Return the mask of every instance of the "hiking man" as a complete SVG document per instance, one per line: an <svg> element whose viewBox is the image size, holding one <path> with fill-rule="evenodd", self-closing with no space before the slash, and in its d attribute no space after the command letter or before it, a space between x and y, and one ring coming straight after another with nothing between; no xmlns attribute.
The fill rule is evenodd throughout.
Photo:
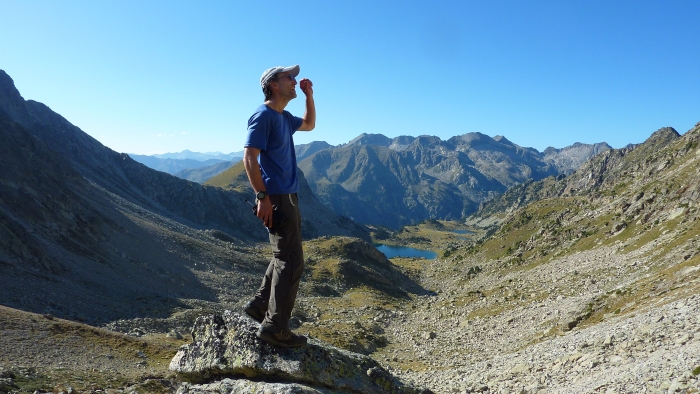
<svg viewBox="0 0 700 394"><path fill-rule="evenodd" d="M301 218L298 205L297 193L299 189L296 157L292 135L297 131L312 131L315 126L316 114L311 81L305 78L298 82L305 97L305 113L303 118L296 117L284 109L291 100L297 97L296 78L300 70L298 65L286 67L279 66L264 70L260 82L266 100L248 120L248 136L245 144L243 160L247 175L256 195L256 215L268 229L273 256L258 290L253 299L245 305L244 310L252 318L261 324L256 336L273 346L296 347L306 345L307 337L291 333L289 324L304 266L301 231Z"/></svg>

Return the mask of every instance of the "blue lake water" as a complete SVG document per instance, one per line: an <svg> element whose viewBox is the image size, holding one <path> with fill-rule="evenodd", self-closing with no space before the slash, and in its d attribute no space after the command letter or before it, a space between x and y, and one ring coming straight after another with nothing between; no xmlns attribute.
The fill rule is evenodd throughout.
<svg viewBox="0 0 700 394"><path fill-rule="evenodd" d="M420 257L432 260L437 257L437 253L428 250L424 250L401 246L395 246L380 244L375 245L375 247L389 258L398 257Z"/></svg>

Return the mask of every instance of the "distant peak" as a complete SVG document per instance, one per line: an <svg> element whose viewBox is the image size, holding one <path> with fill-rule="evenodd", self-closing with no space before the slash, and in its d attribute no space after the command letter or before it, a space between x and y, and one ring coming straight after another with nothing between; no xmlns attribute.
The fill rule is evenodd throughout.
<svg viewBox="0 0 700 394"><path fill-rule="evenodd" d="M670 127L662 127L653 133L645 142L645 144L656 144L658 143L665 144L676 139L680 137L680 135L674 128Z"/></svg>
<svg viewBox="0 0 700 394"><path fill-rule="evenodd" d="M493 141L493 138L487 135L477 132L468 133L461 135L455 136L449 139L450 142L454 141L458 141L464 143L468 143L487 140L488 141Z"/></svg>
<svg viewBox="0 0 700 394"><path fill-rule="evenodd" d="M16 87L13 80L5 71L0 69L0 113L4 112L14 120L20 120L25 118L25 101Z"/></svg>
<svg viewBox="0 0 700 394"><path fill-rule="evenodd" d="M405 145L407 145L413 142L416 138L417 137L403 135L405 136L399 136L394 138L393 141L394 144Z"/></svg>
<svg viewBox="0 0 700 394"><path fill-rule="evenodd" d="M392 140L385 136L381 134L368 134L364 133L349 142L348 145L366 145L389 146Z"/></svg>
<svg viewBox="0 0 700 394"><path fill-rule="evenodd" d="M425 135L420 135L415 139L416 143L421 144L427 144L425 143L432 144L438 144L442 142L442 141L439 137L435 136Z"/></svg>
<svg viewBox="0 0 700 394"><path fill-rule="evenodd" d="M680 134L672 127L663 127L658 130L652 134L652 138L655 136L664 135L662 136L671 135L676 137L680 137Z"/></svg>
<svg viewBox="0 0 700 394"><path fill-rule="evenodd" d="M13 80L4 70L0 69L0 88L3 92L6 91L13 90L18 95L20 94L19 93L14 84Z"/></svg>

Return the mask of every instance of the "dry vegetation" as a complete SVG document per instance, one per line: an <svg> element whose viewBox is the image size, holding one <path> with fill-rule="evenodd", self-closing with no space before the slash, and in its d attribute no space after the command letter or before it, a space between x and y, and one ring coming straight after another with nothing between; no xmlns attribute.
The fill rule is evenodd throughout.
<svg viewBox="0 0 700 394"><path fill-rule="evenodd" d="M0 356L0 370L3 377L10 378L13 384L10 391L19 393L56 392L70 388L79 392L94 390L123 389L130 387L140 393L170 392L170 381L147 381L152 378L161 379L168 377L167 366L180 345L186 343L187 339L178 339L161 334L137 338L90 326L49 316L20 311L0 306Z"/></svg>

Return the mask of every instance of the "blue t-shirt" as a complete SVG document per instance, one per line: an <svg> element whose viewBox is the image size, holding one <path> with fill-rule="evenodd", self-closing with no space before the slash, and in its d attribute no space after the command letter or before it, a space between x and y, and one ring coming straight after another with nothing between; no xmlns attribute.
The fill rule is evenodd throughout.
<svg viewBox="0 0 700 394"><path fill-rule="evenodd" d="M303 120L286 111L279 113L263 103L248 120L248 134L245 146L261 150L258 160L267 192L272 195L277 194L297 193L299 189L296 157L292 135L301 127Z"/></svg>

